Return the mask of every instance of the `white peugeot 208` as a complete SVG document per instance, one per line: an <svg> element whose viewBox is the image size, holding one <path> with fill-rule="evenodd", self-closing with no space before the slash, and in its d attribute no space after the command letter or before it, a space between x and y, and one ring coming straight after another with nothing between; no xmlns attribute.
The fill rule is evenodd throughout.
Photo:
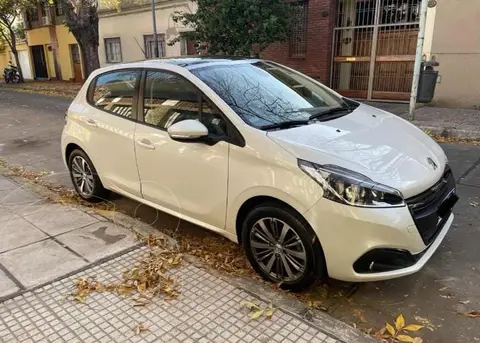
<svg viewBox="0 0 480 343"><path fill-rule="evenodd" d="M374 281L404 276L420 270L440 245L453 221L452 209L457 200L454 178L442 148L415 126L392 114L343 97L313 79L277 63L258 59L194 57L154 60L110 66L92 73L68 110L62 138L62 153L76 191L84 200L99 201L113 191L216 232L242 245L253 268L266 279L293 290L303 289L328 276L345 281Z"/></svg>

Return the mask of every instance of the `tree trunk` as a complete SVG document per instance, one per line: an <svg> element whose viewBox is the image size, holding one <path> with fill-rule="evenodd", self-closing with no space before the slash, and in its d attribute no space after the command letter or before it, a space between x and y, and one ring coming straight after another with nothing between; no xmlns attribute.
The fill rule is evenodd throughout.
<svg viewBox="0 0 480 343"><path fill-rule="evenodd" d="M97 8L94 1L79 0L84 3L76 9L72 7L66 2L62 2L65 14L65 21L67 26L77 41L80 49L82 60L84 79L88 78L92 71L100 67L98 52L99 39L98 32L98 17Z"/></svg>
<svg viewBox="0 0 480 343"><path fill-rule="evenodd" d="M94 70L99 68L100 66L99 58L98 53L98 44L95 44L88 40L86 43L79 44L81 53L83 71L86 79Z"/></svg>
<svg viewBox="0 0 480 343"><path fill-rule="evenodd" d="M19 76L20 80L20 83L24 81L23 77L23 73L21 67L18 55L18 52L16 48L16 37L14 32L12 28L8 27L10 39L7 39L6 35L4 35L4 37L10 47L11 51L13 54L15 59L15 63L18 69Z"/></svg>
<svg viewBox="0 0 480 343"><path fill-rule="evenodd" d="M20 82L24 82L22 69L21 68L18 55L18 51L15 49L16 50L12 50L13 55L14 53L15 60L18 70Z"/></svg>

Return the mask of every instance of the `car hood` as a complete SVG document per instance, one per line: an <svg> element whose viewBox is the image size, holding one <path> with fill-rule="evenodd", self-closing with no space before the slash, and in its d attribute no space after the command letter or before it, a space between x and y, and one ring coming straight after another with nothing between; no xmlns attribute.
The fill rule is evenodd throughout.
<svg viewBox="0 0 480 343"><path fill-rule="evenodd" d="M331 164L343 167L360 173L379 183L398 189L407 198L418 194L432 186L440 179L445 168L446 158L442 148L432 139L422 131L408 122L394 115L367 105L362 104L351 113L345 116L325 122L318 122L290 129L267 132L267 136L296 157L301 159L320 164Z"/></svg>

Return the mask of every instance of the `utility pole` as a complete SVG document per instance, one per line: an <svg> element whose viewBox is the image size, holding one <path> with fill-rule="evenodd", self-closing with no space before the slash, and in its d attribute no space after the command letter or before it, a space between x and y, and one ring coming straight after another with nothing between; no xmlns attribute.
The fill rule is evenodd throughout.
<svg viewBox="0 0 480 343"><path fill-rule="evenodd" d="M155 2L155 0L151 0L152 10L153 27L154 43L154 48L152 54L153 52L154 57L158 58L159 56L158 38L157 34L156 21Z"/></svg>
<svg viewBox="0 0 480 343"><path fill-rule="evenodd" d="M428 6L428 0L422 0L421 5L420 11L419 26L419 30L417 42L416 52L413 77L411 91L410 100L409 113L408 120L414 120L415 109L417 98L418 87L420 75L421 68L423 47L425 35L426 22Z"/></svg>

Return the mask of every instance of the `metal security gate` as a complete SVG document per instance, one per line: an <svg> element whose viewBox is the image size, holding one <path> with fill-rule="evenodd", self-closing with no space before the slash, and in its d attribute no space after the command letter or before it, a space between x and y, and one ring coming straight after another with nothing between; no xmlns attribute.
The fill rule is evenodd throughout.
<svg viewBox="0 0 480 343"><path fill-rule="evenodd" d="M363 99L408 100L410 95L419 25L420 0L336 0L336 13L333 40L331 78L331 87L347 97Z"/></svg>

